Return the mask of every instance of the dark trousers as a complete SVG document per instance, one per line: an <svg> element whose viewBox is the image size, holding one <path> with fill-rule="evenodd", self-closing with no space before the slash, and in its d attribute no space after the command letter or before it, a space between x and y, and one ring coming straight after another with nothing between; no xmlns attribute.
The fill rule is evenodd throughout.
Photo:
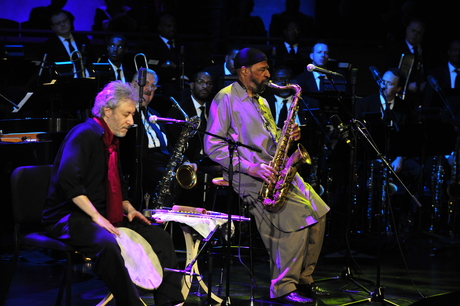
<svg viewBox="0 0 460 306"><path fill-rule="evenodd" d="M51 236L62 240L90 258L94 260L93 270L104 282L115 298L118 305L142 305L138 292L129 275L124 263L120 248L113 234L96 224L87 216L80 213L74 213L67 216L55 225L46 229ZM130 228L140 234L151 245L163 268L178 268L178 263L173 244L171 238L167 232L158 227L145 224L138 221L129 222L125 219L122 226ZM154 292L155 305L162 305L170 303L178 303L184 300L181 290L181 274L164 271L161 285Z"/></svg>

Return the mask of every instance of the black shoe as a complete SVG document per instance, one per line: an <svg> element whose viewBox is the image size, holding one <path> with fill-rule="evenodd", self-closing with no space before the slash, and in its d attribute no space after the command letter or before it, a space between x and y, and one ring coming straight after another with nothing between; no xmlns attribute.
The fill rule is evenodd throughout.
<svg viewBox="0 0 460 306"><path fill-rule="evenodd" d="M320 297L329 296L332 294L316 285L316 283L310 283L312 284L302 285L298 285L297 287L300 292L310 297Z"/></svg>
<svg viewBox="0 0 460 306"><path fill-rule="evenodd" d="M278 298L276 300L284 304L293 305L315 305L315 303L314 299L305 296L296 290L288 294Z"/></svg>

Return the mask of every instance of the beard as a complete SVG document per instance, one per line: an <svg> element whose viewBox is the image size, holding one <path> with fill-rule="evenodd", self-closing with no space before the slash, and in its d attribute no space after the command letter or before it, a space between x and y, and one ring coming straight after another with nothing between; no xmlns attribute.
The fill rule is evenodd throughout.
<svg viewBox="0 0 460 306"><path fill-rule="evenodd" d="M252 78L251 79L251 88L252 92L259 95L263 93L266 88L268 81L267 79L262 80L264 81L258 82L256 79Z"/></svg>

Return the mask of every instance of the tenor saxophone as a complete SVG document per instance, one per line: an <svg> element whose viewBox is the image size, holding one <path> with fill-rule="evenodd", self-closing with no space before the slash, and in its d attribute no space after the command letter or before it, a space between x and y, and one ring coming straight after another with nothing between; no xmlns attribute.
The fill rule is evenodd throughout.
<svg viewBox="0 0 460 306"><path fill-rule="evenodd" d="M285 86L281 86L268 82L269 87L281 90L291 89L296 90L290 106L287 117L280 136L274 157L269 165L279 172L276 178L276 183L263 183L261 190L259 194L259 198L267 211L272 212L276 212L284 207L291 183L295 176L300 166L304 163L311 164L311 158L303 145L299 144L295 152L288 158L288 151L294 140L289 136L292 130L291 126L295 119L299 108L298 103L301 93L301 86L294 84L289 84Z"/></svg>

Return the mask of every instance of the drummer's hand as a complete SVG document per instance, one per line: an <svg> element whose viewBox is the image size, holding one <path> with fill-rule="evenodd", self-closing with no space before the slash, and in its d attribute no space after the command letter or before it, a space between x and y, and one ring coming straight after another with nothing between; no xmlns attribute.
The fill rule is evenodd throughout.
<svg viewBox="0 0 460 306"><path fill-rule="evenodd" d="M116 227L111 224L108 220L101 215L99 214L98 214L92 218L92 221L99 225L100 226L105 229L110 233L115 234L120 237L120 233Z"/></svg>
<svg viewBox="0 0 460 306"><path fill-rule="evenodd" d="M140 219L143 222L147 224L151 225L151 222L140 212L136 210L132 210L134 211L130 211L127 215L127 217L129 221L130 222L136 218Z"/></svg>

